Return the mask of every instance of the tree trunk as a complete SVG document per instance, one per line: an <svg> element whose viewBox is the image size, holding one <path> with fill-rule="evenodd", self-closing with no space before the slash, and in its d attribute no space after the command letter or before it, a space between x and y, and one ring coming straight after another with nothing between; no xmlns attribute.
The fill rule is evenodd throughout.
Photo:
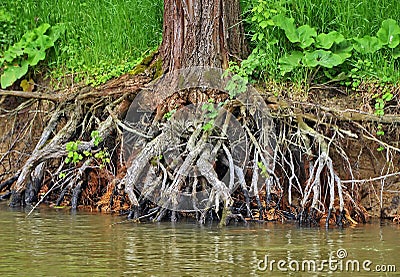
<svg viewBox="0 0 400 277"><path fill-rule="evenodd" d="M247 49L244 38L244 31L240 19L240 0L168 0L164 2L164 8L163 41L160 50L161 56L163 60L163 68L165 72L170 72L174 70L195 66L209 66L227 69L228 65L228 61L232 59L240 60L243 56L247 55Z"/></svg>

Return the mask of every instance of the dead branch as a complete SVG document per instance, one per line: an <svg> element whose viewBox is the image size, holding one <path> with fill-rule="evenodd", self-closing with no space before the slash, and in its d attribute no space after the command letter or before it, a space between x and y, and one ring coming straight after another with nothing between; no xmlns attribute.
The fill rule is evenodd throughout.
<svg viewBox="0 0 400 277"><path fill-rule="evenodd" d="M65 96L58 93L54 93L36 92L15 91L9 90L4 90L0 89L0 96L12 96L24 98L29 99L48 100L54 102L61 102L65 100Z"/></svg>

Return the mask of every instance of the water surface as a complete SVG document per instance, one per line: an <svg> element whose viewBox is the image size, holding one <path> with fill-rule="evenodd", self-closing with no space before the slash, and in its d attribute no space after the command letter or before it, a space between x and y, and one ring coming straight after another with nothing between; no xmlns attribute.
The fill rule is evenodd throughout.
<svg viewBox="0 0 400 277"><path fill-rule="evenodd" d="M222 229L211 225L201 226L195 223L183 223L137 224L129 222L120 223L125 218L95 213L79 212L74 214L66 210L55 210L41 207L27 218L27 211L9 209L5 203L0 203L0 276L241 276L290 275L303 276L324 276L348 274L346 270L358 276L391 276L397 273L372 272L379 266L387 271L400 270L400 227L389 223L381 224L377 223L362 225L352 228L327 230L318 228L301 228L294 224L279 224L273 223L230 226ZM321 262L330 258L337 261L330 266ZM315 262L316 268L307 268L311 261ZM365 270L362 266L366 260L368 265ZM355 262L361 267L358 271ZM340 260L337 255L344 255ZM278 269L278 260L281 264Z"/></svg>

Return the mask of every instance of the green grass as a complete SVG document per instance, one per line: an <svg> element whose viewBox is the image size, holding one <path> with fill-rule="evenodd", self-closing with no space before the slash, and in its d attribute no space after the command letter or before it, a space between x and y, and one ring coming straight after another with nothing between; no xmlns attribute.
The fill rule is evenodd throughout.
<svg viewBox="0 0 400 277"><path fill-rule="evenodd" d="M103 73L112 71L114 67L120 66L124 63L134 63L145 51L157 47L161 41L162 29L162 0L82 0L78 1L64 0L24 0L2 0L0 4L0 10L5 11L13 17L15 27L12 33L8 35L6 42L10 43L18 41L25 31L32 29L45 22L53 25L59 23L65 24L66 30L65 34L58 42L53 53L48 61L51 68L60 75L70 72L81 72L83 76Z"/></svg>
<svg viewBox="0 0 400 277"><path fill-rule="evenodd" d="M83 79L90 80L95 83L103 82L111 77L116 76L129 70L145 52L155 48L160 44L162 35L162 14L163 0L81 0L77 1L67 0L1 0L0 5L0 51L4 51L10 45L18 41L24 33L46 22L52 25L60 23L65 24L66 32L60 39L46 61L41 64L49 69L53 76L59 77L72 72L78 81ZM375 35L383 20L392 18L400 22L400 1L395 0L267 0L273 5L280 3L288 10L287 14L295 18L295 22L297 26L308 24L316 28L318 32L327 32L335 30L347 37L370 35ZM293 46L282 41L277 46L266 50L266 54L257 58L264 64L260 71L264 74L279 81L279 71L276 66L278 58L283 54L291 51ZM385 55L375 55L371 58L375 68L380 69L373 72L379 78L383 76L389 76L396 80L400 80L399 61L387 61ZM298 71L288 79L295 82L301 82L308 77L309 72ZM244 9L249 9L259 0L241 0ZM251 33L251 25L247 25L246 32ZM244 12L245 17L250 14Z"/></svg>
<svg viewBox="0 0 400 277"><path fill-rule="evenodd" d="M295 19L296 26L307 24L317 29L317 33L336 31L342 34L347 38L358 37L362 37L366 35L375 36L383 21L390 18L395 19L400 25L400 1L396 0L283 0L266 0L270 8L284 7L286 10L286 15ZM257 71L262 71L261 75L266 79L282 80L277 63L279 58L293 50L297 50L294 45L287 41L282 31L276 28L268 33L263 42L253 43L252 47L260 47L264 51L257 62L261 63ZM400 77L399 64L400 60L388 59L388 54L377 53L373 55L361 55L358 57L354 57L355 62L359 59L367 59L372 61L374 68L365 74L363 78L380 79L385 78L394 83L399 83ZM306 82L312 72L306 69L299 69L285 79L299 84ZM243 0L244 6L250 9L260 1L258 0ZM247 23L246 31L251 35L254 23ZM267 44L274 38L278 38L279 42L272 47ZM245 12L249 20L252 16L251 13Z"/></svg>
<svg viewBox="0 0 400 277"><path fill-rule="evenodd" d="M370 35L375 34L383 20L390 18L400 21L400 1L394 0L306 0L290 0L286 6L290 10L289 14L294 18L299 25L306 24L317 27L317 31L322 32L327 32L335 30L347 37Z"/></svg>

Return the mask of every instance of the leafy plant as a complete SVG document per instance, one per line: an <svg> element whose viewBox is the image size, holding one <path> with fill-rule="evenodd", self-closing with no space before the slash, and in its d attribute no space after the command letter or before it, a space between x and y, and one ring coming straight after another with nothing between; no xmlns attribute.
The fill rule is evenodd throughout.
<svg viewBox="0 0 400 277"><path fill-rule="evenodd" d="M303 59L304 55L302 52L298 51L294 51L290 54L286 55L279 59L280 69L282 76L286 74L287 73L291 72L296 68L301 66L301 60Z"/></svg>
<svg viewBox="0 0 400 277"><path fill-rule="evenodd" d="M165 113L163 117L167 120L170 120L173 115L176 111L176 109L174 109L170 111Z"/></svg>
<svg viewBox="0 0 400 277"><path fill-rule="evenodd" d="M65 158L65 163L67 164L71 162L75 164L76 164L82 160L83 158L83 157L78 151L78 147L80 143L80 141L71 141L66 144L66 149L68 153L66 160Z"/></svg>
<svg viewBox="0 0 400 277"><path fill-rule="evenodd" d="M377 129L376 135L379 136L383 136L385 133L383 130L382 124L378 124Z"/></svg>
<svg viewBox="0 0 400 277"><path fill-rule="evenodd" d="M383 116L384 114L384 110L386 102L392 101L393 95L391 92L387 91L381 96L379 96L375 95L375 114L378 116Z"/></svg>
<svg viewBox="0 0 400 277"><path fill-rule="evenodd" d="M323 33L321 33L317 36L315 40L316 42L315 46L318 48L325 49L329 49L335 44L333 43L339 44L346 40L345 39L344 36L336 31L332 31L327 34Z"/></svg>
<svg viewBox="0 0 400 277"><path fill-rule="evenodd" d="M150 159L150 164L153 166L157 166L160 160L161 161L163 159L163 155L160 155L152 157L151 161Z"/></svg>
<svg viewBox="0 0 400 277"><path fill-rule="evenodd" d="M354 49L358 52L362 54L371 54L376 52L381 49L383 45L382 44L380 40L376 37L372 37L367 35L361 38L354 38L355 43L354 44Z"/></svg>
<svg viewBox="0 0 400 277"><path fill-rule="evenodd" d="M247 90L247 86L249 82L249 77L254 69L255 68L254 63L251 58L244 60L240 67L236 62L229 62L229 68L223 73L223 77L227 77L231 73L233 74L228 81L225 89L228 93L231 99L233 99L239 95Z"/></svg>
<svg viewBox="0 0 400 277"><path fill-rule="evenodd" d="M247 90L248 79L249 78L245 77L240 76L242 75L236 74L232 76L232 77L225 88L228 92L229 93L230 99L234 99L234 98Z"/></svg>
<svg viewBox="0 0 400 277"><path fill-rule="evenodd" d="M92 151L85 150L81 151L79 151L79 147L80 141L71 141L66 144L67 156L66 160L65 158L65 163L68 164L72 162L75 165L84 159L84 157L90 157L94 156L94 158L101 160L102 166L107 163L110 163L110 158L109 153L105 150L107 149L102 149L99 151L95 153ZM102 142L102 138L98 130L96 130L91 132L91 138L95 147L98 147L101 142Z"/></svg>
<svg viewBox="0 0 400 277"><path fill-rule="evenodd" d="M275 26L279 27L284 30L285 34L289 41L293 43L297 43L303 49L304 49L310 46L315 42L314 38L317 34L316 30L308 25L303 25L297 28L294 23L294 18L289 18L282 14L278 14L272 18L273 22L274 22Z"/></svg>
<svg viewBox="0 0 400 277"><path fill-rule="evenodd" d="M258 1L258 5L251 10L254 14L251 21L259 24L253 37L254 41L260 40L260 37L268 36L276 29L281 29L288 42L292 43L295 49L281 56L278 61L281 75L284 76L299 67L306 68L313 70L320 67L330 69L344 63L346 59L351 56L352 47L343 47L343 44L346 40L343 35L335 31L326 34L324 33L317 34L316 29L306 24L299 27L296 27L294 18L288 17L285 14L286 10L280 6L278 9L269 9L266 1ZM272 45L278 43L273 38L271 43L267 41L267 47L272 47ZM282 37L278 34L273 37Z"/></svg>
<svg viewBox="0 0 400 277"><path fill-rule="evenodd" d="M267 169L263 162L258 162L257 165L259 168L260 170L261 168L261 174L264 178L268 178L269 176L268 171L267 173Z"/></svg>
<svg viewBox="0 0 400 277"><path fill-rule="evenodd" d="M91 137L93 141L93 144L97 147L102 140L102 137L101 139L99 131L96 130L91 132Z"/></svg>
<svg viewBox="0 0 400 277"><path fill-rule="evenodd" d="M272 16L276 15L279 11L270 7L271 2L270 4L268 1L264 0L259 0L256 5L255 4L251 11L252 14L250 22L255 23L254 29L255 28L254 33L251 40L254 41L262 41L266 38L266 34L265 30L270 26L274 26L274 22L272 20Z"/></svg>
<svg viewBox="0 0 400 277"><path fill-rule="evenodd" d="M386 149L385 148L384 146L379 146L377 149L378 152L380 152Z"/></svg>
<svg viewBox="0 0 400 277"><path fill-rule="evenodd" d="M377 94L372 97L375 98L375 111L374 113L378 116L384 116L384 112L385 104L393 99L393 94L388 90L384 90L382 94ZM385 134L382 124L378 123L377 128L376 135L379 136L384 136ZM378 153L382 151L386 148L382 145L377 148Z"/></svg>
<svg viewBox="0 0 400 277"><path fill-rule="evenodd" d="M350 87L354 90L358 90L358 88L363 80L367 80L372 79L376 76L375 75L374 67L371 61L367 59L363 60L359 58L356 62L352 63L352 67L350 71L348 73L348 80L346 81L342 81L341 84Z"/></svg>
<svg viewBox="0 0 400 277"><path fill-rule="evenodd" d="M339 65L343 63L344 61L340 55L330 52L332 51L320 50L321 49L306 53L305 54L302 60L303 64L308 67L313 68L319 66L321 66L327 68L332 68Z"/></svg>
<svg viewBox="0 0 400 277"><path fill-rule="evenodd" d="M400 43L400 28L396 21L392 19L388 19L384 21L383 20L381 27L377 32L377 36L382 45L386 45L390 48L392 49L397 47Z"/></svg>
<svg viewBox="0 0 400 277"><path fill-rule="evenodd" d="M358 60L371 60L372 54L383 52L382 57L392 61L400 57L400 28L395 19L385 19L375 36L351 37L346 38L344 34L335 29L329 32L320 32L308 23L297 27L295 19L289 15L287 1L278 1L258 0L252 9L249 23L252 27L252 41L255 45L255 50L249 57L258 64L252 68L256 68L262 63L254 60L254 56L261 53L266 55L269 63L260 69L272 75L275 67L279 69L280 76L290 79L299 72L305 72L302 76L315 79L318 72L318 78L329 78L329 80L343 80L347 77L350 81L344 84L350 85L354 88L361 83L364 77L376 75L376 69L370 70L375 74L369 74L357 67ZM290 15L296 15L291 11Z"/></svg>
<svg viewBox="0 0 400 277"><path fill-rule="evenodd" d="M36 65L46 57L46 50L54 46L54 42L58 39L63 29L61 24L51 27L49 24L45 23L31 31L26 32L22 37L20 41L8 48L8 49L0 60L0 64L4 69L4 70L1 76L1 87L4 89L8 87L23 76L28 72L28 68Z"/></svg>
<svg viewBox="0 0 400 277"><path fill-rule="evenodd" d="M109 154L107 151L103 150L102 150L98 152L94 155L95 158L100 160L102 163L102 165L105 165L106 163L110 163L110 159Z"/></svg>
<svg viewBox="0 0 400 277"><path fill-rule="evenodd" d="M211 131L214 126L215 119L218 115L218 111L215 104L213 99L209 99L208 102L203 104L202 106L202 110L206 112L204 116L207 121L202 127L203 130L206 131Z"/></svg>

